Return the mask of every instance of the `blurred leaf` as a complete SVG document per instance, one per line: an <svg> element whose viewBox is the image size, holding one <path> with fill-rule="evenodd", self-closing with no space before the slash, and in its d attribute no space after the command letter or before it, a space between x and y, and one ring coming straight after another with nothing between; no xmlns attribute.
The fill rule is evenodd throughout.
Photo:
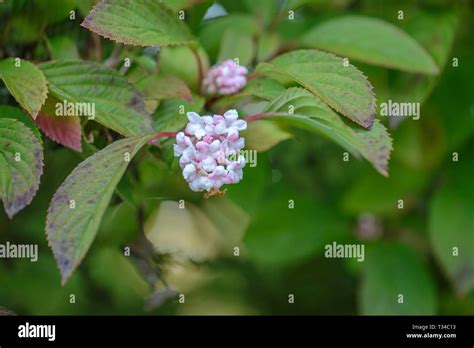
<svg viewBox="0 0 474 348"><path fill-rule="evenodd" d="M447 151L455 151L473 136L474 132L474 104L472 98L472 92L474 89L474 65L469 63L471 55L474 53L474 49L470 47L470 50L464 54L457 57L459 60L459 66L455 67L448 65L439 84L435 90L430 101L433 105L433 109L438 111L446 137Z"/></svg>
<svg viewBox="0 0 474 348"><path fill-rule="evenodd" d="M94 106L95 112L95 120L107 127L127 136L131 136L153 131L150 116L146 110L141 94L134 86L127 82L126 78L115 71L95 63L82 61L67 60L65 61L54 61L40 64L40 67L48 80L50 93L60 100L70 103L88 103Z"/></svg>
<svg viewBox="0 0 474 348"><path fill-rule="evenodd" d="M449 57L455 36L458 22L457 18L452 11L444 11L442 12L423 12L409 20L405 28L409 34L419 42L433 58L442 71ZM439 77L400 72L393 72L390 81L390 88L392 93L392 99L399 101L418 102L423 103L436 85ZM397 119L391 119L391 124L397 125ZM389 98L377 98L382 102Z"/></svg>
<svg viewBox="0 0 474 348"><path fill-rule="evenodd" d="M160 205L159 209L146 222L145 229L147 237L159 253L172 255L179 260L189 260L200 262L210 259L215 258L220 252L219 248L222 242L222 236L215 226L201 210L190 202L184 202L184 208L180 208L180 202L170 201L163 201Z"/></svg>
<svg viewBox="0 0 474 348"><path fill-rule="evenodd" d="M120 306L139 307L143 306L145 297L149 291L149 287L146 281L142 278L133 265L120 251L110 248L104 248L91 253L90 260L88 260L90 274L95 286L99 286L101 289L106 291L115 306ZM120 272L113 271L120 270Z"/></svg>
<svg viewBox="0 0 474 348"><path fill-rule="evenodd" d="M46 1L34 1L35 13L45 22L49 24L55 23L69 18L70 14L70 11L74 10L76 6L76 3L81 1L84 2L84 0L50 0Z"/></svg>
<svg viewBox="0 0 474 348"><path fill-rule="evenodd" d="M297 16L292 20L285 20L279 23L276 29L277 33L281 38L283 42L287 42L291 44L291 47L298 47L296 40L304 35L314 25L315 21L315 13L308 17L302 16Z"/></svg>
<svg viewBox="0 0 474 348"><path fill-rule="evenodd" d="M403 31L390 23L374 18L350 15L329 20L315 27L302 38L303 45L329 51L345 57L351 58L372 64L414 72L429 74L436 74L440 71L433 59L416 41Z"/></svg>
<svg viewBox="0 0 474 348"><path fill-rule="evenodd" d="M367 159L374 167L378 172L384 175L388 175L388 161L392 147L391 143L391 139L384 126L376 119L371 130L365 130L358 128L353 128L347 125L340 119L338 115L327 106L308 91L301 88L291 88L272 101L271 101L265 110L265 113L272 114L276 114L274 120L285 120L291 125L297 126L323 135L332 140L352 153L356 155L360 155Z"/></svg>
<svg viewBox="0 0 474 348"><path fill-rule="evenodd" d="M248 33L243 33L233 28L229 28L225 30L220 47L219 55L217 60L220 62L229 59L233 60L238 59L238 64L244 66L249 65L251 62L255 54L254 42L252 36Z"/></svg>
<svg viewBox="0 0 474 348"><path fill-rule="evenodd" d="M436 11L428 11L424 10L407 22L404 28L408 34L421 44L426 51L431 55L433 59L440 68L444 67L449 57L450 51L452 47L459 21L456 13L450 10Z"/></svg>
<svg viewBox="0 0 474 348"><path fill-rule="evenodd" d="M271 23L278 14L279 6L279 2L274 0L261 0L257 2L252 0L244 0L243 2L249 11L256 15L259 22L267 25Z"/></svg>
<svg viewBox="0 0 474 348"><path fill-rule="evenodd" d="M9 306L21 315L52 315L60 313L65 315L72 314L79 315L86 310L83 299L87 296L86 289L86 283L83 277L78 273L64 288L57 283L57 275L53 258L46 254L46 250L39 249L39 257L37 262L16 262L9 270L6 276L2 277L2 285L0 288L0 296L2 300L8 302ZM70 300L73 294L76 302L73 305ZM95 306L96 302L92 298L89 303ZM40 254L45 251L44 255Z"/></svg>
<svg viewBox="0 0 474 348"><path fill-rule="evenodd" d="M41 20L38 20L38 16L32 16L27 14L23 16L14 16L9 20L7 28L8 28L6 35L8 42L19 44L30 44L36 41L41 39L43 32L44 27ZM0 9L1 7L4 5L0 5Z"/></svg>
<svg viewBox="0 0 474 348"><path fill-rule="evenodd" d="M124 139L116 141L79 164L67 178L56 192L50 204L48 211L46 226L46 232L49 243L52 249L62 276L63 285L81 262L88 250L94 239L103 216L117 184L120 180L128 165L130 160L152 136L148 135ZM71 201L74 201L74 209L71 208Z"/></svg>
<svg viewBox="0 0 474 348"><path fill-rule="evenodd" d="M52 59L56 60L65 59L80 59L76 44L74 40L67 36L55 36L46 40L47 44L49 50L51 54Z"/></svg>
<svg viewBox="0 0 474 348"><path fill-rule="evenodd" d="M172 75L184 81L192 90L197 91L200 84L200 74L199 63L195 54L192 49L186 46L179 46L177 47L166 47L160 51L159 60L159 66L160 72L168 75ZM202 65L203 73L206 72L209 66L209 61L206 52L201 48L199 48L198 53Z"/></svg>
<svg viewBox="0 0 474 348"><path fill-rule="evenodd" d="M270 122L262 121L257 121L249 123L247 128L248 129L241 133L244 138L246 147L260 152L266 151L270 149L279 143L283 141L292 137L292 135L279 127L275 124Z"/></svg>
<svg viewBox="0 0 474 348"><path fill-rule="evenodd" d="M163 100L153 115L153 126L156 131L177 131L183 128L188 121L186 114L191 111L199 113L204 106L205 99L198 95L194 95L191 102L187 102L181 99L171 99Z"/></svg>
<svg viewBox="0 0 474 348"><path fill-rule="evenodd" d="M274 267L300 262L313 256L323 254L325 244L346 238L348 231L348 227L342 218L333 211L313 198L301 196L291 191L286 192L281 190L272 196L265 195L265 200L261 203L259 213L251 223L244 239L250 258L260 263ZM289 208L291 199L294 203L294 209Z"/></svg>
<svg viewBox="0 0 474 348"><path fill-rule="evenodd" d="M268 180L272 174L268 157L268 153L257 152L255 167L251 167L248 164L244 169L244 179L237 185L229 185L226 197L230 199L234 202L248 214L253 217L258 214L258 210L261 205L261 199L264 193L264 187L268 184Z"/></svg>
<svg viewBox="0 0 474 348"><path fill-rule="evenodd" d="M208 21L203 25L199 35L200 41L204 48L207 52L212 61L213 60L217 59L218 52L226 29L231 28L236 31L241 33L241 35L252 36L257 32L257 24L255 18L247 15L239 15L232 15L220 17Z"/></svg>
<svg viewBox="0 0 474 348"><path fill-rule="evenodd" d="M116 205L109 206L104 214L100 228L96 238L96 244L102 244L109 247L112 246L122 247L126 244L132 242L137 236L139 232L139 228L136 209L134 205L122 202ZM129 172L128 170L122 179L122 182ZM136 190L136 187L130 187L130 190ZM117 191L120 189L117 186Z"/></svg>
<svg viewBox="0 0 474 348"><path fill-rule="evenodd" d="M4 204L4 208L8 216L11 218L26 206L30 204L38 189L41 176L43 172L43 150L41 144L30 128L14 118L0 118L0 197Z"/></svg>
<svg viewBox="0 0 474 348"><path fill-rule="evenodd" d="M157 100L174 98L183 99L188 102L192 102L192 96L191 92L185 83L181 80L173 76L151 75L136 83L137 87L143 92L145 100Z"/></svg>
<svg viewBox="0 0 474 348"><path fill-rule="evenodd" d="M473 156L461 157L460 162L453 162L451 166L452 173L448 177L448 182L433 197L430 208L429 228L431 241L435 254L449 277L453 282L458 293L466 294L474 288L474 204L474 185L472 181L472 175L474 171Z"/></svg>
<svg viewBox="0 0 474 348"><path fill-rule="evenodd" d="M3 80L7 88L21 106L35 119L45 101L48 91L46 79L42 72L33 64L24 60L20 60L20 66L16 66L17 61L11 57L0 62L0 76Z"/></svg>
<svg viewBox="0 0 474 348"><path fill-rule="evenodd" d="M81 140L82 132L82 128L80 122L79 117L75 116L66 116L56 115L55 109L57 104L61 102L58 99L51 95L50 95L35 121L36 125L52 140L76 151L82 152Z"/></svg>
<svg viewBox="0 0 474 348"><path fill-rule="evenodd" d="M280 39L278 35L274 33L263 33L259 38L257 48L257 61L264 61L270 58L275 54L276 54L280 46Z"/></svg>
<svg viewBox="0 0 474 348"><path fill-rule="evenodd" d="M202 211L206 214L209 219L216 227L222 236L222 254L227 255L233 255L233 251L234 247L239 246L250 222L249 215L229 199L225 197L215 197L204 200L201 206Z"/></svg>
<svg viewBox="0 0 474 348"><path fill-rule="evenodd" d="M212 0L187 0L191 5L191 7L185 10L186 12L185 18L188 25L193 32L196 32L201 25L204 17L209 8L213 5L214 1ZM181 7L182 9L187 7Z"/></svg>
<svg viewBox="0 0 474 348"><path fill-rule="evenodd" d="M396 243L373 245L366 250L365 269L359 297L360 312L364 315L432 315L436 313L437 302L435 286L431 275L425 264L414 251L403 245ZM403 295L403 303L399 303L399 295Z"/></svg>
<svg viewBox="0 0 474 348"><path fill-rule="evenodd" d="M474 292L469 293L471 294L461 297L457 296L450 293L445 293L440 302L440 315L457 315L466 316L474 314Z"/></svg>
<svg viewBox="0 0 474 348"><path fill-rule="evenodd" d="M88 13L92 8L96 2L96 0L76 0L76 6L83 17L86 17Z"/></svg>
<svg viewBox="0 0 474 348"><path fill-rule="evenodd" d="M280 76L293 80L308 89L323 101L339 112L365 128L370 128L374 122L375 114L375 97L370 83L362 73L352 65L344 66L342 59L330 54L315 50L296 50L279 56L268 63L260 63L257 68L258 73Z"/></svg>
<svg viewBox="0 0 474 348"><path fill-rule="evenodd" d="M397 130L393 132L395 150L392 157L407 166L414 169L430 169L435 167L440 164L442 157L445 153L445 148L444 131L441 126L438 118L427 115L423 122L408 120L401 125Z"/></svg>
<svg viewBox="0 0 474 348"><path fill-rule="evenodd" d="M377 175L371 171L363 171L348 190L342 200L342 206L345 211L353 215L370 212L378 215L391 216L407 212L417 203L418 197L421 192L429 183L430 176L428 172L420 170L414 172L401 164L397 160L392 160L390 164L390 176L387 178ZM402 198L404 209L398 209L398 202Z"/></svg>
<svg viewBox="0 0 474 348"><path fill-rule="evenodd" d="M113 2L103 0L95 6L84 20L81 25L86 28L97 34L112 40L129 45L150 46L165 46L172 45L189 44L194 41L192 34L183 22L179 19L177 14L172 11L161 2L142 0L129 1L125 0L117 0Z"/></svg>
<svg viewBox="0 0 474 348"><path fill-rule="evenodd" d="M163 0L164 4L169 8L175 11L176 12L180 10L187 10L199 4L210 2L207 0Z"/></svg>

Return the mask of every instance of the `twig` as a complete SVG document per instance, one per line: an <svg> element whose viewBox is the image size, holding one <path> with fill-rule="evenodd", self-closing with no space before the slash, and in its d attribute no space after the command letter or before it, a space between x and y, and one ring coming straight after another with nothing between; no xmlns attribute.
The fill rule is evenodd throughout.
<svg viewBox="0 0 474 348"><path fill-rule="evenodd" d="M202 80L204 77L204 72L203 63L198 51L197 48L192 48L192 51L196 59L198 66L198 91L202 90L201 89L201 86Z"/></svg>
<svg viewBox="0 0 474 348"><path fill-rule="evenodd" d="M120 60L120 56L123 46L121 45L115 45L115 46L110 56L104 63L104 65L110 68L115 68L117 64L118 64Z"/></svg>

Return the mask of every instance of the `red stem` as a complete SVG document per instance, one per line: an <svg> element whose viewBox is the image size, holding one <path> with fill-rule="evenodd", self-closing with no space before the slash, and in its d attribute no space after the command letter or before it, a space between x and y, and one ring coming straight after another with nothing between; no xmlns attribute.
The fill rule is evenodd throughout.
<svg viewBox="0 0 474 348"><path fill-rule="evenodd" d="M256 114L246 117L245 120L247 122L251 122L260 119L269 117L282 116L286 116L289 114L281 113L259 113L261 114Z"/></svg>
<svg viewBox="0 0 474 348"><path fill-rule="evenodd" d="M198 67L198 91L202 90L201 89L202 80L204 77L204 69L202 60L199 54L198 49L192 48L192 51L197 61Z"/></svg>
<svg viewBox="0 0 474 348"><path fill-rule="evenodd" d="M151 142L152 142L160 138L165 137L174 137L176 136L178 132L158 132L148 141Z"/></svg>
<svg viewBox="0 0 474 348"><path fill-rule="evenodd" d="M249 81L259 76L259 74L255 72L252 73L247 75L247 81Z"/></svg>

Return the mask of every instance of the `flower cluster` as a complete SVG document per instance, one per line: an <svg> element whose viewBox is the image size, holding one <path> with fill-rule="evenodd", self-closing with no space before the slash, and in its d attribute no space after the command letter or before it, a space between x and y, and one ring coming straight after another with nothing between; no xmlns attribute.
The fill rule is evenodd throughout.
<svg viewBox="0 0 474 348"><path fill-rule="evenodd" d="M238 153L244 146L244 139L239 136L239 132L247 128L246 120L238 119L238 114L236 110L229 110L223 115L201 116L194 112L187 112L188 122L184 132L179 132L176 136L176 142L174 149L175 156L180 157L179 162L183 176L193 191L204 191L218 192L222 185L237 183L242 179L243 175L242 169L246 163L245 158Z"/></svg>
<svg viewBox="0 0 474 348"><path fill-rule="evenodd" d="M210 95L226 95L236 93L245 86L247 82L246 75L248 71L246 67L236 65L233 60L227 60L220 64L212 67L211 67L202 82L203 93Z"/></svg>

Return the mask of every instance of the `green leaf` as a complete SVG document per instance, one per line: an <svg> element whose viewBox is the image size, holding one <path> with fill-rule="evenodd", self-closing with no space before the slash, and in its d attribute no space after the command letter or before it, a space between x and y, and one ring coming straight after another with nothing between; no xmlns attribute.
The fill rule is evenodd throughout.
<svg viewBox="0 0 474 348"><path fill-rule="evenodd" d="M360 155L368 160L378 172L386 176L388 175L388 161L392 147L391 143L391 139L384 126L376 119L371 130L366 130L357 128L353 128L345 124L338 115L308 91L301 88L290 88L275 99L271 101L265 110L265 114L275 114L275 120L285 120L291 125L319 133L334 141L355 155Z"/></svg>
<svg viewBox="0 0 474 348"><path fill-rule="evenodd" d="M231 15L219 17L206 22L203 26L199 34L200 41L212 60L216 60L224 34L229 27L239 32L243 35L254 35L257 31L257 22L252 16L246 15L241 15Z"/></svg>
<svg viewBox="0 0 474 348"><path fill-rule="evenodd" d="M191 6L189 9L186 9L186 23L193 33L200 27L207 12L209 8L213 5L214 1L212 0L200 0L197 2L194 0L188 0ZM180 9L186 8L185 6Z"/></svg>
<svg viewBox="0 0 474 348"><path fill-rule="evenodd" d="M54 36L54 37L47 39L46 42L51 55L52 59L56 60L63 59L79 59L79 53L75 41L71 38L67 36Z"/></svg>
<svg viewBox="0 0 474 348"><path fill-rule="evenodd" d="M45 101L48 92L46 79L42 72L33 64L24 60L19 61L20 66L16 66L17 61L11 57L0 62L0 76L3 80L7 88L21 106L35 119Z"/></svg>
<svg viewBox="0 0 474 348"><path fill-rule="evenodd" d="M450 11L432 12L425 11L419 14L408 21L405 27L406 31L422 45L433 58L440 69L443 69L450 55L458 24L458 19L454 13ZM431 76L415 74L403 72L396 72L391 76L390 83L392 100L423 103L437 84L438 80L438 76ZM397 119L391 118L391 124L395 124L403 119ZM443 75L443 79L446 79L446 73L450 74L452 69L447 69ZM378 98L379 103L387 101L390 98ZM459 113L451 109L450 113L456 114L456 119L459 119ZM458 88L454 93L458 93L464 88ZM459 122L454 122L461 124L465 125L465 123ZM455 99L464 100L458 97ZM453 133L448 132L449 136Z"/></svg>
<svg viewBox="0 0 474 348"><path fill-rule="evenodd" d="M179 19L177 12L175 13L159 1L147 0L136 0L132 1L124 0L117 0L113 1L103 0L95 6L84 20L81 25L99 35L124 44L144 46L163 46L189 44L195 40L191 33L183 21Z"/></svg>
<svg viewBox="0 0 474 348"><path fill-rule="evenodd" d="M278 13L279 7L279 2L274 0L259 0L258 2L251 0L244 0L243 3L246 8L257 17L259 23L270 24L275 17Z"/></svg>
<svg viewBox="0 0 474 348"><path fill-rule="evenodd" d="M272 79L264 77L258 77L249 81L243 90L238 95L248 95L255 96L267 100L271 100L275 98L279 95L286 90L284 86Z"/></svg>
<svg viewBox="0 0 474 348"><path fill-rule="evenodd" d="M349 229L345 221L332 210L317 201L312 197L297 195L294 191L278 189L278 194L265 195L266 199L260 204L260 212L252 221L244 238L244 243L248 251L250 258L264 265L283 266L303 261L315 255L322 255L324 251L324 245L335 240L342 240L347 237ZM289 208L289 200L294 200L294 209Z"/></svg>
<svg viewBox="0 0 474 348"><path fill-rule="evenodd" d="M188 121L186 114L191 111L199 113L204 106L205 100L201 97L195 94L191 103L180 99L171 99L163 100L153 115L153 126L156 131L164 131L166 132L177 131L184 127Z"/></svg>
<svg viewBox="0 0 474 348"><path fill-rule="evenodd" d="M396 149L393 154L393 158L404 164L408 167L417 170L428 170L437 167L443 159L445 152L444 131L438 117L428 117L421 122L412 122L411 120L400 125L396 132L393 132L394 142ZM419 171L417 176L420 176Z"/></svg>
<svg viewBox="0 0 474 348"><path fill-rule="evenodd" d="M38 17L45 23L50 24L57 23L70 18L70 11L75 9L77 2L85 2L82 0L79 1L75 0L49 0L47 1L40 1L32 3L33 7L32 12Z"/></svg>
<svg viewBox="0 0 474 348"><path fill-rule="evenodd" d="M143 305L143 301L149 290L149 285L134 266L131 258L127 257L121 252L119 248L113 248L109 247L99 249L90 255L91 261L87 266L89 266L89 273L94 283L103 289L107 289L107 293L113 303L121 308L137 308ZM120 269L120 272L115 272L114 269Z"/></svg>
<svg viewBox="0 0 474 348"><path fill-rule="evenodd" d="M416 170L416 176L412 168L406 166L393 159L390 163L390 176L387 178L378 175L372 171L364 170L360 174L348 189L343 198L341 204L344 211L354 216L368 212L385 217L385 216L392 217L409 212L416 207L419 197L422 192L430 182L430 173L419 169ZM404 209L398 209L398 202L401 198L404 203ZM399 150L395 147L395 151Z"/></svg>
<svg viewBox="0 0 474 348"><path fill-rule="evenodd" d="M81 17L86 17L89 11L92 9L96 2L96 0L76 0L76 7L79 11L79 13L83 16Z"/></svg>
<svg viewBox="0 0 474 348"><path fill-rule="evenodd" d="M0 118L11 118L15 119L19 121L31 129L34 134L40 143L42 143L41 135L38 129L31 118L28 115L18 108L7 105L0 105Z"/></svg>
<svg viewBox="0 0 474 348"><path fill-rule="evenodd" d="M169 8L177 12L177 11L182 10L187 10L197 5L198 4L208 3L210 1L208 0L165 0L164 2L168 8Z"/></svg>
<svg viewBox="0 0 474 348"><path fill-rule="evenodd" d="M9 28L7 32L6 39L8 44L25 45L31 44L38 40L40 40L43 34L44 25L43 24L43 20L39 18L39 16L32 13L27 13L23 12L21 15L15 14L9 19L8 24L4 27ZM1 6L4 7L3 3ZM4 20L2 18L2 23Z"/></svg>
<svg viewBox="0 0 474 348"><path fill-rule="evenodd" d="M137 87L143 92L145 100L156 100L176 98L183 99L189 102L192 102L192 94L185 82L173 76L150 75L136 83Z"/></svg>
<svg viewBox="0 0 474 348"><path fill-rule="evenodd" d="M291 134L283 130L275 124L270 122L262 121L256 121L248 124L248 128L242 133L242 137L244 137L245 141L245 147L256 150L259 152L267 151L279 143L283 141L292 137Z"/></svg>
<svg viewBox="0 0 474 348"><path fill-rule="evenodd" d="M197 57L199 57L202 67L202 73L206 72L209 66L209 62L206 51L200 47L198 50L198 55L196 55L193 49L187 46L179 46L177 47L166 47L160 51L159 60L159 69L161 73L174 76L184 81L193 91L197 91L202 79L200 75L199 62Z"/></svg>
<svg viewBox="0 0 474 348"><path fill-rule="evenodd" d="M366 251L364 275L360 294L359 303L361 314L368 315L433 315L436 311L436 294L433 279L422 259L414 251L403 245L397 243L376 245ZM403 295L403 303L399 303L399 295Z"/></svg>
<svg viewBox="0 0 474 348"><path fill-rule="evenodd" d="M279 48L281 43L280 38L276 33L264 33L258 38L257 53L257 61L264 61L270 58L276 54Z"/></svg>
<svg viewBox="0 0 474 348"><path fill-rule="evenodd" d="M101 221L116 187L123 175L131 159L152 136L147 135L123 139L115 142L91 156L77 166L61 185L52 198L48 211L46 225L46 234L62 276L63 285L79 265L90 247L100 226Z"/></svg>
<svg viewBox="0 0 474 348"><path fill-rule="evenodd" d="M442 68L446 63L449 57L459 22L456 12L447 9L440 11L430 11L428 10L422 11L408 21L404 27L407 33L417 41L433 58L438 67Z"/></svg>
<svg viewBox="0 0 474 348"><path fill-rule="evenodd" d="M331 107L360 125L370 129L375 118L375 97L370 83L362 73L352 65L346 65L342 59L331 54L315 50L296 50L277 57L268 63L260 63L257 67L257 72L279 78L290 79L302 85Z"/></svg>
<svg viewBox="0 0 474 348"><path fill-rule="evenodd" d="M12 118L0 118L0 198L2 199L6 213L11 218L31 202L38 189L43 169L43 150L41 144L30 128L17 120Z"/></svg>
<svg viewBox="0 0 474 348"><path fill-rule="evenodd" d="M447 176L448 182L433 197L430 208L429 227L431 243L437 258L452 281L458 294L466 294L474 288L474 187L471 176L474 171L473 156L461 154L461 162L453 162L452 174Z"/></svg>
<svg viewBox="0 0 474 348"><path fill-rule="evenodd" d="M301 39L304 46L326 50L347 57L371 64L412 72L430 74L438 74L439 70L432 57L412 38L398 27L379 19L367 17L350 15L333 19L318 25L311 30Z"/></svg>
<svg viewBox="0 0 474 348"><path fill-rule="evenodd" d="M233 28L228 28L223 35L218 58L219 62L229 59L233 60L238 59L238 64L244 66L249 65L251 62L255 54L255 49L253 39L251 35L247 33L243 33Z"/></svg>
<svg viewBox="0 0 474 348"><path fill-rule="evenodd" d="M130 83L134 84L143 79L152 75L156 75L158 72L158 63L156 57L144 54L142 55L131 55L130 59L133 63L130 68L126 71L125 75Z"/></svg>
<svg viewBox="0 0 474 348"><path fill-rule="evenodd" d="M122 76L116 71L94 63L81 61L68 60L64 61L54 61L41 64L40 67L48 81L51 93L62 102L75 103L88 103L95 108L95 120L105 126L112 129L125 136L131 136L145 133L153 132L150 115L146 110L141 93Z"/></svg>

